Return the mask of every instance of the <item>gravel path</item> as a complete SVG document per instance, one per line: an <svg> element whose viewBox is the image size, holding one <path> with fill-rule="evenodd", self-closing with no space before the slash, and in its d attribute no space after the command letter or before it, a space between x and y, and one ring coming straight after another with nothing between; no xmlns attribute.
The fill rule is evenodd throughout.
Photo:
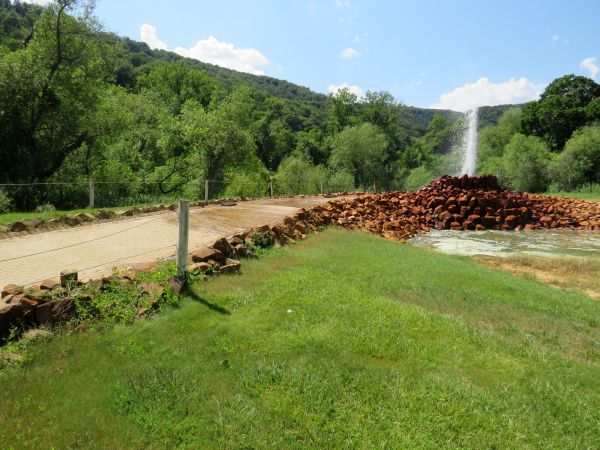
<svg viewBox="0 0 600 450"><path fill-rule="evenodd" d="M61 271L68 268L78 269L82 280L110 274L115 266L149 262L174 255L177 236L177 214L169 211L131 219L72 228L0 240L0 287L10 283L22 285L31 285L47 279L57 278ZM243 231L249 228L274 223L295 212L300 208L327 202L322 196L286 199L270 199L242 202L233 207L213 206L202 208L192 208L190 212L189 250L213 243L216 239Z"/></svg>

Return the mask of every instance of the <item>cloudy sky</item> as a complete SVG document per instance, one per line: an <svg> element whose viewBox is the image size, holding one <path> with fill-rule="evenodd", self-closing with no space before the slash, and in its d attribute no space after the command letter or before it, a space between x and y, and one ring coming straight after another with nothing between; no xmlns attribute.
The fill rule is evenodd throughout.
<svg viewBox="0 0 600 450"><path fill-rule="evenodd" d="M171 50L186 56L241 71L285 79L325 93L345 86L360 95L368 90L386 90L408 105L465 110L475 105L523 102L536 98L548 83L558 76L573 72L600 80L600 0L452 0L388 0L222 0L218 1L180 0L97 0L97 14L107 29L148 43L151 47Z"/></svg>

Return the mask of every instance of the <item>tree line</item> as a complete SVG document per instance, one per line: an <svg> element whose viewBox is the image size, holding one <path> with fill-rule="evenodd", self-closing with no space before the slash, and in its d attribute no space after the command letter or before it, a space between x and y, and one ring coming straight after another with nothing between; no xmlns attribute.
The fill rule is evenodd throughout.
<svg viewBox="0 0 600 450"><path fill-rule="evenodd" d="M45 8L23 3L0 0L0 129L0 183L73 182L77 185L40 188L3 188L5 201L17 209L29 209L48 202L65 209L85 204L87 179L117 183L104 186L103 198L115 202L164 196L201 196L205 179L220 181L220 194L227 196L265 196L271 181L279 194L311 193L371 188L386 189L402 187L411 171L426 159L425 150L407 151L414 144L421 146L419 139L435 139L441 128L449 128L459 115L443 111L430 122L434 112L404 106L386 92L368 92L362 100L345 89L327 97L286 82L234 72L186 59L165 51L153 52L143 44L102 31L93 14L93 2L78 0L57 0Z"/></svg>
<svg viewBox="0 0 600 450"><path fill-rule="evenodd" d="M556 79L546 87L539 100L506 110L497 123L482 130L479 137L479 160L478 173L495 173L503 183L517 190L532 192L550 191L554 192L578 190L585 187L597 189L600 182L600 85L590 78L570 74Z"/></svg>
<svg viewBox="0 0 600 450"><path fill-rule="evenodd" d="M105 206L177 197L202 198L205 180L215 180L219 195L254 197L267 195L271 183L277 194L312 194L324 191L383 189L416 189L443 173L459 173L459 154L451 150L460 144L464 120L460 113L412 108L399 103L389 92L368 92L362 99L345 89L326 96L281 80L240 73L185 58L103 31L93 13L93 2L85 0L56 0L47 7L0 0L0 145L0 183L71 183L63 185L0 188L0 209L32 209L47 203L63 209L86 205L88 179L104 182L98 203ZM482 109L481 154L479 171L495 173L514 188L545 191L552 183L566 189L597 181L597 157L579 150L594 139L594 123L598 116L598 84L582 77L567 76L552 83L539 101L517 108L498 107ZM562 173L562 167L570 167L568 177Z"/></svg>

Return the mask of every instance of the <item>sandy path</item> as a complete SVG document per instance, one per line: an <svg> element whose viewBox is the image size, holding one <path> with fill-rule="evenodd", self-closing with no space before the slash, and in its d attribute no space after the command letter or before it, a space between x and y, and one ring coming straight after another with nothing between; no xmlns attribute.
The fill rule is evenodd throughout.
<svg viewBox="0 0 600 450"><path fill-rule="evenodd" d="M149 262L174 255L177 236L177 214L169 211L136 218L48 232L0 240L0 288L8 283L27 285L38 283L46 279L56 278L63 269L77 268L82 280L110 274L115 266L127 264ZM205 208L192 208L190 212L190 227L189 246L190 250L213 242L220 237L238 233L252 227L274 223L304 207L325 203L328 199L320 197L286 199L270 199L242 202L232 207L213 206Z"/></svg>

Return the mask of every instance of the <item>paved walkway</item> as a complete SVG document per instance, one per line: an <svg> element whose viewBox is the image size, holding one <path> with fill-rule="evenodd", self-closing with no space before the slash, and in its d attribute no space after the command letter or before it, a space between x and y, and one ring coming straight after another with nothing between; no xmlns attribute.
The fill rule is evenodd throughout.
<svg viewBox="0 0 600 450"><path fill-rule="evenodd" d="M0 288L6 284L32 285L47 279L57 278L61 271L68 268L78 269L81 280L99 277L111 273L114 267L128 264L150 262L175 255L177 236L177 214L170 211L131 219L72 228L0 240ZM218 238L242 232L249 228L274 223L304 207L309 207L329 200L321 197L270 199L242 202L233 207L213 206L202 208L192 208L190 212L190 227L189 246L190 250L204 245L211 244Z"/></svg>

